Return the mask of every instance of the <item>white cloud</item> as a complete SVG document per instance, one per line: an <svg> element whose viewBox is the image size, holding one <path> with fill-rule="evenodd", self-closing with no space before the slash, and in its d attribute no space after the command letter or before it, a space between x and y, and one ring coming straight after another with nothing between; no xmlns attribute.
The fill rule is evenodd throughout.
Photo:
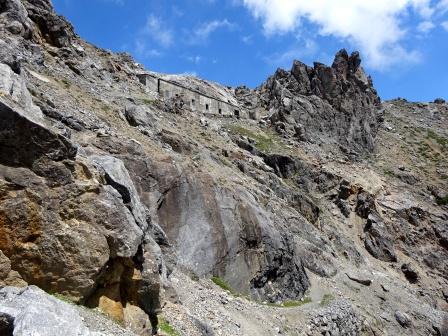
<svg viewBox="0 0 448 336"><path fill-rule="evenodd" d="M151 14L147 19L146 23L143 29L143 34L160 44L163 47L168 47L172 45L174 40L172 30L168 28L162 20Z"/></svg>
<svg viewBox="0 0 448 336"><path fill-rule="evenodd" d="M241 41L245 44L249 45L253 43L253 36L251 35L245 35L247 36L243 36L241 39Z"/></svg>
<svg viewBox="0 0 448 336"><path fill-rule="evenodd" d="M145 58L159 57L163 55L162 54L159 50L152 48L149 47L144 39L137 38L136 40L135 38L135 44L134 49L135 53L138 57Z"/></svg>
<svg viewBox="0 0 448 336"><path fill-rule="evenodd" d="M434 8L431 4L431 0L306 0L241 0L244 4L256 18L262 20L265 33L269 35L280 34L297 31L304 20L311 22L317 26L319 34L325 36L329 35L349 41L353 45L360 49L369 66L378 69L384 69L393 64L405 61L414 62L419 60L419 53L414 50L406 50L402 43L408 32L403 23L408 13L413 13L423 18L424 22L429 22L434 13ZM420 28L430 29L427 23ZM443 2L448 4L448 0L442 0L439 4Z"/></svg>
<svg viewBox="0 0 448 336"><path fill-rule="evenodd" d="M443 14L448 11L448 0L442 0L437 4L436 8L439 12L439 14Z"/></svg>
<svg viewBox="0 0 448 336"><path fill-rule="evenodd" d="M291 60L300 58L300 59L315 55L318 51L318 47L315 41L311 39L299 39L295 45L288 49L282 52L273 54L266 57L264 59L266 63L271 64L275 66L285 67L289 67L291 64Z"/></svg>
<svg viewBox="0 0 448 336"><path fill-rule="evenodd" d="M441 25L448 33L448 21L445 21L441 23Z"/></svg>
<svg viewBox="0 0 448 336"><path fill-rule="evenodd" d="M427 33L431 31L435 26L433 22L429 21L423 21L417 26L417 30L422 33Z"/></svg>
<svg viewBox="0 0 448 336"><path fill-rule="evenodd" d="M212 33L219 29L224 28L231 30L235 29L236 27L235 23L230 22L226 19L222 19L224 20L214 20L203 24L198 28L194 31L194 36L197 42L198 40L202 41L207 40Z"/></svg>
<svg viewBox="0 0 448 336"><path fill-rule="evenodd" d="M198 55L194 56L189 56L188 55L187 60L196 64L198 64L202 61L202 57Z"/></svg>

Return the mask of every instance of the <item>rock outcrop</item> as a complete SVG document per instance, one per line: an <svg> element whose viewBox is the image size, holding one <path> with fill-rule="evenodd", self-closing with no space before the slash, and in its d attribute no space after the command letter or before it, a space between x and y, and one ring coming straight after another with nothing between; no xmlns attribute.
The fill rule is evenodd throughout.
<svg viewBox="0 0 448 336"><path fill-rule="evenodd" d="M381 118L379 111L380 101L370 79L362 69L360 56L356 52L349 56L345 50L341 50L336 56L332 66L328 67L320 63L315 63L313 68L295 60L290 72L280 69L261 86L256 91L269 111L269 118L279 132L290 137L295 137L302 141L329 143L338 143L349 151L361 152L373 150L375 136L377 132Z"/></svg>

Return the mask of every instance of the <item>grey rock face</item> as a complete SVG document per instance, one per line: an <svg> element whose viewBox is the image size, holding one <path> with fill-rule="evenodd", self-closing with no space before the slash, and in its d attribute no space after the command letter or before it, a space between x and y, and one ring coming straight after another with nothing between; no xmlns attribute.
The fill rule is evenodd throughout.
<svg viewBox="0 0 448 336"><path fill-rule="evenodd" d="M109 156L93 156L90 158L104 170L107 183L120 193L124 204L127 206L132 213L141 230L146 231L147 227L147 218L146 209L141 202L130 176L122 161L116 158Z"/></svg>
<svg viewBox="0 0 448 336"><path fill-rule="evenodd" d="M53 9L51 1L47 0L30 0L23 2L28 13L28 17L33 21L35 28L33 31L33 38L37 40L41 39L53 46L58 47L65 47L70 45L72 40L76 36L73 27L63 17L56 14Z"/></svg>
<svg viewBox="0 0 448 336"><path fill-rule="evenodd" d="M237 290L250 294L258 299L269 299L274 301L289 298L301 297L310 284L299 258L295 258L291 240L275 227L273 218L256 204L251 196L242 190L235 191L217 188L210 176L200 176L196 174L189 174L165 195L158 212L159 222L169 238L176 246L179 264L192 270L201 276L213 273L226 279Z"/></svg>
<svg viewBox="0 0 448 336"><path fill-rule="evenodd" d="M16 64L14 58L7 58L5 61L10 64L0 64L0 95L5 97L22 108L27 115L27 117L37 122L42 120L42 113L32 102L31 96L26 87L26 80L16 72L20 72L18 68L18 64Z"/></svg>
<svg viewBox="0 0 448 336"><path fill-rule="evenodd" d="M398 261L394 250L392 238L388 232L384 222L379 215L375 213L371 213L368 217L367 223L364 229L365 235L365 246L368 252L373 256L378 259L385 261L391 261L393 262Z"/></svg>
<svg viewBox="0 0 448 336"><path fill-rule="evenodd" d="M11 33L16 35L20 35L25 37L29 37L31 32L31 22L28 17L28 13L24 6L20 0L2 0L0 3L0 29L3 27L7 29Z"/></svg>

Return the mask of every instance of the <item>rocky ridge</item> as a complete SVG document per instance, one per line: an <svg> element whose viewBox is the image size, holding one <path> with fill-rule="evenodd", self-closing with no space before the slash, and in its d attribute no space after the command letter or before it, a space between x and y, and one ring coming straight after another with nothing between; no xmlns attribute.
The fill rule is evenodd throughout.
<svg viewBox="0 0 448 336"><path fill-rule="evenodd" d="M150 94L136 76L145 70L129 56L98 49L79 38L70 24L53 11L50 1L0 0L0 285L26 288L3 287L0 293L0 330L10 333L34 326L21 323L38 318L53 319L54 305L61 305L61 322L66 311L78 310L82 317L70 320L81 334L140 334L172 332L168 322L182 335L361 334L445 335L447 326L447 212L446 155L448 109L446 103L413 104L400 100L381 103L370 79L361 68L359 54L339 51L331 68L317 63L312 68L296 61L290 71L279 70L255 91L242 87L232 90L201 80L175 76L170 78L218 97L229 97L246 109L255 120L226 120L176 108ZM33 286L80 305L72 306L61 303ZM121 325L95 317L96 308ZM36 325L36 333L45 334L55 326ZM23 299L30 304L26 311Z"/></svg>

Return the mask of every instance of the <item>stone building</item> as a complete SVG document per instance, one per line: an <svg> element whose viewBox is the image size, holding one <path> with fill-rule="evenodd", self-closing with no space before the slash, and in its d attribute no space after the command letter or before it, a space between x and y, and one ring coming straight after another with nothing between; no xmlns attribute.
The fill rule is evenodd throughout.
<svg viewBox="0 0 448 336"><path fill-rule="evenodd" d="M141 83L147 87L152 92L157 92L160 98L165 99L169 99L175 97L181 97L186 105L193 111L197 111L201 113L219 115L226 117L245 117L244 111L236 104L213 96L192 88L190 88L178 82L162 78L152 74L145 73L137 75Z"/></svg>

